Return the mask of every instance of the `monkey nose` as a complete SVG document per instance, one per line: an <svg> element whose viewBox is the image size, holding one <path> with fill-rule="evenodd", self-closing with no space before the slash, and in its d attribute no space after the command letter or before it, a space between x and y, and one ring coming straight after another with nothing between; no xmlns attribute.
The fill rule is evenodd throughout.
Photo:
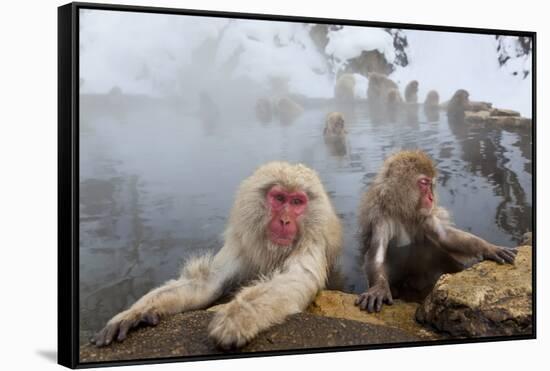
<svg viewBox="0 0 550 371"><path fill-rule="evenodd" d="M285 226L289 224L290 224L290 219L286 218L281 218L280 221L281 226Z"/></svg>

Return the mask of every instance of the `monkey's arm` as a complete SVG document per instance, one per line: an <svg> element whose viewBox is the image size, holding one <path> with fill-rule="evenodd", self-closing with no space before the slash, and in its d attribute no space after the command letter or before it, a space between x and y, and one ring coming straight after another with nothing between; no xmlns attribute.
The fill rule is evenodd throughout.
<svg viewBox="0 0 550 371"><path fill-rule="evenodd" d="M309 246L299 255L289 258L282 269L277 271L269 278L261 279L254 284L242 289L232 301L218 311L209 326L210 335L221 348L228 349L243 346L260 332L275 324L280 323L289 315L300 312L311 302L319 290L323 288L327 277L327 261L324 250L314 246Z"/></svg>
<svg viewBox="0 0 550 371"><path fill-rule="evenodd" d="M429 229L428 233L438 241L440 246L448 252L460 256L465 256L476 261L481 261L486 259L495 261L500 264L507 263L513 264L518 249L501 247L490 243L472 234L453 227L444 219L440 219L437 215L433 215L427 224Z"/></svg>
<svg viewBox="0 0 550 371"><path fill-rule="evenodd" d="M380 311L383 303L393 304L386 268L386 255L390 239L391 241L390 226L386 222L377 224L373 229L372 236L368 242L368 244L364 262L368 280L368 287L367 291L359 295L355 302L360 308L369 312Z"/></svg>
<svg viewBox="0 0 550 371"><path fill-rule="evenodd" d="M208 255L193 259L186 263L178 280L172 280L146 294L142 297L128 309L118 314L111 319L102 330L92 337L91 342L98 346L109 345L114 339L121 341L125 339L129 330L141 323L152 325L156 325L162 316L195 309L204 308L220 297L227 285L236 278L242 265L231 246L226 245L214 256Z"/></svg>

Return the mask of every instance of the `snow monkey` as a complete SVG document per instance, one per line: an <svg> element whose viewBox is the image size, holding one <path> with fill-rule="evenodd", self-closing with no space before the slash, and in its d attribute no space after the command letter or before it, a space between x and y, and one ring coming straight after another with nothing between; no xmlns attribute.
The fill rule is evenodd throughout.
<svg viewBox="0 0 550 371"><path fill-rule="evenodd" d="M356 304L370 312L380 311L383 303L392 304L394 284L402 272L413 269L420 271L439 269L431 265L444 260L435 260L421 252L425 247L443 255L460 267L457 271L476 262L486 259L493 260L499 263L513 263L518 250L494 245L480 238L452 226L448 213L444 208L438 206L435 191L436 170L430 158L423 151L401 151L388 158L361 201L359 223L361 230L361 243L364 255L364 267L367 274L368 290L357 297ZM392 261L392 255L399 254L400 249L406 252L399 263L397 257ZM407 246L417 246L417 251L407 250Z"/></svg>
<svg viewBox="0 0 550 371"><path fill-rule="evenodd" d="M353 74L345 73L340 76L337 80L334 89L334 96L336 100L344 102L352 102L355 98L355 86L356 82Z"/></svg>
<svg viewBox="0 0 550 371"><path fill-rule="evenodd" d="M278 100L276 107L281 123L285 124L289 124L291 123L302 114L304 110L298 103L294 102L291 98L287 97L283 97Z"/></svg>
<svg viewBox="0 0 550 371"><path fill-rule="evenodd" d="M424 112L426 117L429 122L434 122L439 121L439 93L435 90L430 90L427 94L425 99L424 106Z"/></svg>
<svg viewBox="0 0 550 371"><path fill-rule="evenodd" d="M405 96L405 101L408 103L417 103L418 101L418 88L419 84L417 80L413 80L406 85L404 94Z"/></svg>
<svg viewBox="0 0 550 371"><path fill-rule="evenodd" d="M326 137L344 137L347 133L345 126L345 122L344 115L339 112L332 112L327 115L324 129L323 134Z"/></svg>
<svg viewBox="0 0 550 371"><path fill-rule="evenodd" d="M396 83L384 75L377 73L373 72L368 74L368 78L367 99L371 105L380 105L384 104L387 98L389 91L393 89L399 89Z"/></svg>
<svg viewBox="0 0 550 371"><path fill-rule="evenodd" d="M458 121L462 121L465 116L465 111L470 107L469 94L465 89L460 89L455 92L453 96L450 100L447 105L447 115L450 120Z"/></svg>
<svg viewBox="0 0 550 371"><path fill-rule="evenodd" d="M120 341L125 339L129 330L141 323L156 325L162 317L174 313L206 308L225 293L238 289L233 299L217 311L209 326L209 334L219 347L226 349L240 347L252 339L260 332L275 324L283 322L287 316L304 310L317 293L323 288L329 272L342 247L341 223L317 174L309 168L300 164L294 165L284 162L272 162L259 167L251 176L243 181L239 187L224 235L224 245L217 254L195 258L186 263L179 278L168 282L146 294L128 309L114 316L91 340L96 346L108 345L115 340Z"/></svg>
<svg viewBox="0 0 550 371"><path fill-rule="evenodd" d="M430 108L437 109L439 106L439 95L437 91L435 90L431 90L427 93L426 98L424 104L426 108Z"/></svg>

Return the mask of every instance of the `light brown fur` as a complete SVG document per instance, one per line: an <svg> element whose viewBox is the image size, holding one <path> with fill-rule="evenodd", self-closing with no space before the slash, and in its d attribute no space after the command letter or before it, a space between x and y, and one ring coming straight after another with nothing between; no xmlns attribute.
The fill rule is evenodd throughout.
<svg viewBox="0 0 550 371"><path fill-rule="evenodd" d="M424 103L425 105L425 107L435 108L439 106L439 96L438 92L434 90L431 90L427 93L426 98Z"/></svg>
<svg viewBox="0 0 550 371"><path fill-rule="evenodd" d="M419 251L410 256L418 256L424 254L422 250L435 245L439 252L443 251L445 262L429 259L427 264L423 264L418 259L405 261L401 270L410 271L411 266L422 273L424 280L427 276L433 285L439 274L452 270L458 271L460 263L464 266L483 259L490 259L501 263L505 262L512 263L515 256L516 250L503 248L489 243L476 236L453 227L447 211L443 208L438 206L434 180L437 174L434 164L428 155L421 151L401 151L389 157L384 164L362 199L359 214L360 235L369 287L367 291L359 296L357 304L370 312L379 311L383 303L391 303L393 299L391 289L397 276L401 275L387 258L388 251L396 248L401 249L405 246L416 246ZM421 192L417 181L427 176L432 182L431 189L433 195L433 202L430 209L421 208ZM430 276L429 270L438 273Z"/></svg>
<svg viewBox="0 0 550 371"><path fill-rule="evenodd" d="M408 103L417 103L418 101L418 88L419 84L417 80L413 80L406 85L404 94L405 96L405 101Z"/></svg>
<svg viewBox="0 0 550 371"><path fill-rule="evenodd" d="M375 104L384 103L388 95L388 92L393 89L399 89L396 83L384 75L377 73L372 72L368 74L368 79L367 98L370 102Z"/></svg>
<svg viewBox="0 0 550 371"><path fill-rule="evenodd" d="M221 348L229 348L242 346L268 327L283 321L288 315L302 311L324 286L330 269L339 255L342 245L342 234L340 222L316 173L304 165L293 165L283 162L272 162L260 167L240 185L224 236L225 244L215 256L204 256L190 260L183 269L180 277L146 294L127 310L113 317L101 331L94 337L93 342L99 346L108 345L116 338L123 340L129 330L141 322L156 324L161 317L169 314L207 307L224 293L239 288L233 300L218 311L209 326L210 335ZM269 220L265 194L274 184L290 191L300 190L306 193L309 199L307 210L300 222L299 235L291 246L277 246L266 238L266 227Z"/></svg>
<svg viewBox="0 0 550 371"><path fill-rule="evenodd" d="M297 118L303 113L303 109L298 103L294 102L291 98L287 97L282 97L277 103L277 113L282 123L289 123L293 121Z"/></svg>
<svg viewBox="0 0 550 371"><path fill-rule="evenodd" d="M345 125L345 119L343 114L339 112L332 112L327 115L325 123L325 127L323 133L324 136L339 137L344 137L347 133Z"/></svg>
<svg viewBox="0 0 550 371"><path fill-rule="evenodd" d="M355 77L351 74L342 74L337 80L334 89L334 96L336 100L341 101L353 101L355 98Z"/></svg>
<svg viewBox="0 0 550 371"><path fill-rule="evenodd" d="M447 114L450 120L464 120L464 112L469 108L470 104L469 98L469 94L465 89L460 89L455 92L453 96L450 100L447 105Z"/></svg>

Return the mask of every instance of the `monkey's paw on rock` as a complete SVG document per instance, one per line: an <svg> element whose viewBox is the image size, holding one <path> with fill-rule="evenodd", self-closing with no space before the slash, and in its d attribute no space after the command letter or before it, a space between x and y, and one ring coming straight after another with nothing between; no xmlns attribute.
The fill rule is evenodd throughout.
<svg viewBox="0 0 550 371"><path fill-rule="evenodd" d="M446 332L455 337L475 337L532 334L532 246L523 246L518 249L518 254L514 265L499 265L493 262L485 261L459 273L443 275L438 281L434 288L416 312L416 317L419 322L427 324L438 330Z"/></svg>

